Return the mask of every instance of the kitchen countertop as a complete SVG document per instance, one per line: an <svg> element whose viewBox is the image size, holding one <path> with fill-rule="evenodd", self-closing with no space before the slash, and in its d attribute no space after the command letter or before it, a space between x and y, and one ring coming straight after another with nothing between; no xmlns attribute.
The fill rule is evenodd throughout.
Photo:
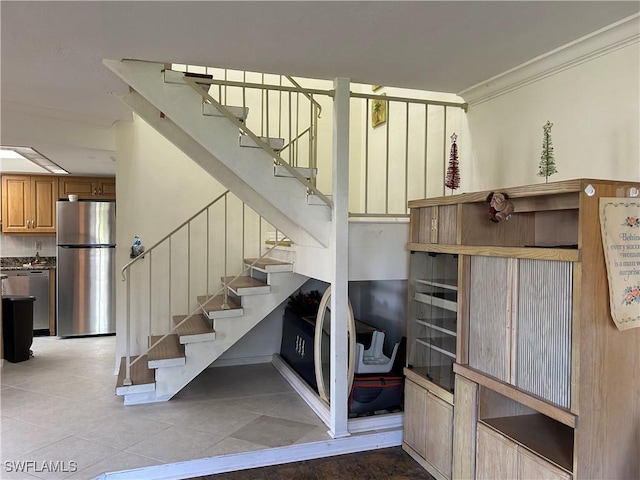
<svg viewBox="0 0 640 480"><path fill-rule="evenodd" d="M0 259L0 270L6 271L25 270L35 270L56 269L56 257L41 257L42 264L30 264L35 259L32 257L4 257Z"/></svg>

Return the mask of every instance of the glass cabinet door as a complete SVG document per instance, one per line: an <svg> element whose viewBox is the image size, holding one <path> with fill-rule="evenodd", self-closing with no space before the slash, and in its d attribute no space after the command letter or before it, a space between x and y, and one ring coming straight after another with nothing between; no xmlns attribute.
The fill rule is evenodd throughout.
<svg viewBox="0 0 640 480"><path fill-rule="evenodd" d="M411 252L410 290L409 333L410 338L408 364L418 373L424 376L432 382L448 391L453 392L454 383L453 366L456 356L457 320L457 301L458 285L457 281L458 265L457 255L437 253Z"/></svg>

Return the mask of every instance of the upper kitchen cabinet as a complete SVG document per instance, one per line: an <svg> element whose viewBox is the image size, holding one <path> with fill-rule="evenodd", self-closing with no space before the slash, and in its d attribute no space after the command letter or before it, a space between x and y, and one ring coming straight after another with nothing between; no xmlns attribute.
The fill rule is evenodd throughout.
<svg viewBox="0 0 640 480"><path fill-rule="evenodd" d="M67 199L68 195L73 194L77 195L80 200L114 200L116 192L115 189L115 177L59 177L59 199Z"/></svg>
<svg viewBox="0 0 640 480"><path fill-rule="evenodd" d="M51 176L2 175L2 233L15 233L54 234L56 230L56 201L58 197L58 178Z"/></svg>

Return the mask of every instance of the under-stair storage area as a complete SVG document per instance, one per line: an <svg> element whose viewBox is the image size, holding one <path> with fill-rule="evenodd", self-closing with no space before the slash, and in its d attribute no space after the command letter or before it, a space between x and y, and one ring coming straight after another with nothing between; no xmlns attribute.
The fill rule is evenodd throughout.
<svg viewBox="0 0 640 480"><path fill-rule="evenodd" d="M608 275L601 233L600 204L637 204L638 183L582 179L413 201L411 207L411 240L407 247L411 255L408 321L409 345L405 403L405 436L403 447L436 478L517 479L635 478L640 470L640 459L636 453L637 423L634 416L640 409L640 378L628 369L639 362L640 329L618 329L612 317ZM509 202L510 215L497 216L489 198L500 192ZM434 366L451 366L451 378L434 375ZM451 360L426 353L428 349L449 352ZM446 349L443 336L456 339ZM444 387L454 386L447 398ZM620 219L621 225L634 223Z"/></svg>

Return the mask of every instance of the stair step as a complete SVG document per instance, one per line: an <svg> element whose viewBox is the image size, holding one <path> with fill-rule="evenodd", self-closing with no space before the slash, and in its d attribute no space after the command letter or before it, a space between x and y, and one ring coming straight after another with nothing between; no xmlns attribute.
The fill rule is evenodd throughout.
<svg viewBox="0 0 640 480"><path fill-rule="evenodd" d="M282 150L284 146L284 138L266 137L257 137L262 141L270 146L273 150L278 151ZM241 135L239 138L239 144L241 147L260 148L252 138L246 135Z"/></svg>
<svg viewBox="0 0 640 480"><path fill-rule="evenodd" d="M117 395L124 395L130 393L142 393L155 391L155 370L147 368L148 359L145 354L141 359L131 366L131 377L132 385L128 386L123 385L126 373L126 357L121 357L119 372L115 390ZM132 356L131 361L135 360L138 356Z"/></svg>
<svg viewBox="0 0 640 480"><path fill-rule="evenodd" d="M255 258L245 258L244 261L245 265L249 266L249 265L253 264L252 268L259 271L264 273L268 273L289 272L293 271L293 264L289 262L279 260L272 258L266 257L259 260Z"/></svg>
<svg viewBox="0 0 640 480"><path fill-rule="evenodd" d="M209 323L207 317L201 314L194 315L176 329L181 344L209 341L215 340L215 332ZM174 323L177 325L187 317L186 315L173 316Z"/></svg>
<svg viewBox="0 0 640 480"><path fill-rule="evenodd" d="M166 69L164 71L164 79L165 83L176 84L187 84L183 77L186 76L193 78L198 83L199 78L208 80L213 79L212 75L192 73L190 72L188 73ZM200 84L204 89L208 90L210 83L202 83Z"/></svg>
<svg viewBox="0 0 640 480"><path fill-rule="evenodd" d="M270 293L270 286L267 284L249 276L242 276L231 282L234 277L222 277L221 280L223 284L230 282L229 289L235 294L239 296L245 295L266 294Z"/></svg>
<svg viewBox="0 0 640 480"><path fill-rule="evenodd" d="M234 117L243 122L245 121L248 115L249 111L249 107L228 106L224 106ZM223 117L224 115L215 105L208 103L203 103L202 108L202 112L204 116L210 116Z"/></svg>
<svg viewBox="0 0 640 480"><path fill-rule="evenodd" d="M309 194L308 196L307 194L307 204L310 205L328 205L317 195L313 194ZM326 195L327 198L332 199L332 195Z"/></svg>
<svg viewBox="0 0 640 480"><path fill-rule="evenodd" d="M184 345L180 344L179 338L177 334L169 335L157 345L148 352L148 367L152 368L169 367L185 365L185 350ZM151 336L151 345L160 340L163 336Z"/></svg>
<svg viewBox="0 0 640 480"><path fill-rule="evenodd" d="M198 296L197 301L201 306L207 303L203 308L207 313L208 317L211 319L215 319L237 317L243 316L244 311L241 305L231 296L227 296L227 304L230 309L224 309L222 308L224 301L224 295L220 294L211 299L211 296Z"/></svg>
<svg viewBox="0 0 640 480"><path fill-rule="evenodd" d="M317 177L317 168L293 167L296 170L305 178L310 179ZM284 166L280 165L274 165L274 176L279 177L294 177Z"/></svg>

